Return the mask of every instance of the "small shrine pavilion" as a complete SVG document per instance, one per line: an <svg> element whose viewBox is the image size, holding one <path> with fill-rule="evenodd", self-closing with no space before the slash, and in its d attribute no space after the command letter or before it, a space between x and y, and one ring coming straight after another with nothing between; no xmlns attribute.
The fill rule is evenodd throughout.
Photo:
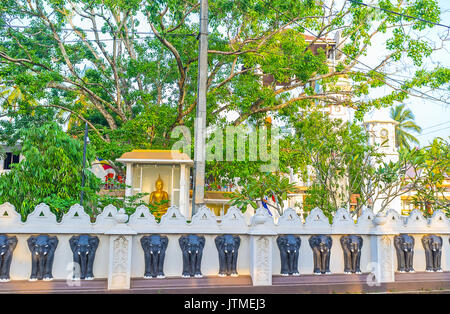
<svg viewBox="0 0 450 314"><path fill-rule="evenodd" d="M116 161L126 164L126 182L125 196L128 197L141 193L149 193L142 198L145 203L159 206L158 210L155 214L156 217L160 217L166 212L168 207L174 205L178 206L181 212L185 217L189 217L189 200L190 168L194 166L192 161L187 154L174 150L134 150L125 153L119 158ZM163 203L165 205L157 205Z"/></svg>

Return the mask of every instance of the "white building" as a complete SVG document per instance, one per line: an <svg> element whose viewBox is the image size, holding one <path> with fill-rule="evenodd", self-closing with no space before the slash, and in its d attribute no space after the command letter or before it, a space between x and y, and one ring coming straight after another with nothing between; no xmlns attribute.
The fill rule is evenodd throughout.
<svg viewBox="0 0 450 314"><path fill-rule="evenodd" d="M399 123L391 118L390 117L385 110L376 110L373 114L368 116L364 121L364 124L370 136L369 139L369 144L377 146L377 152L383 153L382 162L388 163L391 162L396 162L400 159L395 140L396 127ZM387 209L393 208L401 215L401 200L400 196L396 196L389 204ZM387 196L384 194L380 194L377 200L374 201L373 205L373 211L375 214L380 211L383 200L385 200Z"/></svg>
<svg viewBox="0 0 450 314"><path fill-rule="evenodd" d="M367 130L370 135L369 144L379 146L378 151L385 155L383 159L384 162L388 162L390 161L394 162L398 161L399 155L396 145L396 139L395 132L396 126L400 123L390 118L386 111L377 110L371 115L364 120L364 124Z"/></svg>

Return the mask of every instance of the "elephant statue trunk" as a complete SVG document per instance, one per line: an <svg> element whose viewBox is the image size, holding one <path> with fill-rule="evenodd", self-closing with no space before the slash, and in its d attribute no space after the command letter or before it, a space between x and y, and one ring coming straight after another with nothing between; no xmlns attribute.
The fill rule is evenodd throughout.
<svg viewBox="0 0 450 314"><path fill-rule="evenodd" d="M188 253L189 253L188 255L190 270L190 274L192 274L196 275L196 267L198 255L198 250L195 251L193 255L193 252L189 250Z"/></svg>
<svg viewBox="0 0 450 314"><path fill-rule="evenodd" d="M151 274L157 274L158 272L158 263L160 251L159 250L156 252L150 251L150 266L149 266L151 269L150 274L145 274L144 277L147 278L151 278L152 276Z"/></svg>
<svg viewBox="0 0 450 314"><path fill-rule="evenodd" d="M237 275L237 273L234 269L233 271L233 261L235 253L235 251L233 248L230 252L230 250L224 250L225 256L225 271L226 275Z"/></svg>
<svg viewBox="0 0 450 314"><path fill-rule="evenodd" d="M44 252L38 254L36 251L36 258L38 262L38 269L42 270L45 269L45 255L48 253ZM39 271L37 277L38 280L43 280L44 273L41 271ZM51 278L46 278L46 280L50 279Z"/></svg>
<svg viewBox="0 0 450 314"><path fill-rule="evenodd" d="M82 254L80 253L82 252L78 252L78 254L80 257L80 270L83 270L87 268L88 251ZM84 279L86 278L84 273L83 271L80 275L80 279Z"/></svg>

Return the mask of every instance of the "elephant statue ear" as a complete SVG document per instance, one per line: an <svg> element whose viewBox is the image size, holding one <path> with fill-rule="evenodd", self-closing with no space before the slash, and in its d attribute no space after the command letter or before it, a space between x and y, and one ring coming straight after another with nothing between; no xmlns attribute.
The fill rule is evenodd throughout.
<svg viewBox="0 0 450 314"><path fill-rule="evenodd" d="M241 240L239 236L237 235L235 235L234 238L235 248L238 249L240 245Z"/></svg>
<svg viewBox="0 0 450 314"><path fill-rule="evenodd" d="M72 236L69 240L69 244L72 251L73 252L74 252L76 247L78 244L79 240L79 236Z"/></svg>
<svg viewBox="0 0 450 314"><path fill-rule="evenodd" d="M300 237L296 237L296 242L299 248L301 245L301 241Z"/></svg>
<svg viewBox="0 0 450 314"><path fill-rule="evenodd" d="M49 240L48 241L52 248L55 249L57 246L59 241L58 240L56 236L52 236L54 237L49 237Z"/></svg>
<svg viewBox="0 0 450 314"><path fill-rule="evenodd" d="M181 248L184 249L186 247L187 241L187 236L181 236L179 239L179 243Z"/></svg>
<svg viewBox="0 0 450 314"><path fill-rule="evenodd" d="M200 246L203 250L205 243L205 237L203 236L199 236L199 240Z"/></svg>
<svg viewBox="0 0 450 314"><path fill-rule="evenodd" d="M10 250L14 250L16 246L18 241L16 236L13 236L8 238L8 243Z"/></svg>
<svg viewBox="0 0 450 314"><path fill-rule="evenodd" d="M424 248L426 249L430 249L430 238L429 236L426 236L422 237L421 241Z"/></svg>
<svg viewBox="0 0 450 314"><path fill-rule="evenodd" d="M286 244L287 243L287 239L283 236L279 236L276 241L278 246L282 246Z"/></svg>
<svg viewBox="0 0 450 314"><path fill-rule="evenodd" d="M224 241L224 236L222 235L215 237L215 244L218 250L219 248L219 250L223 247Z"/></svg>
<svg viewBox="0 0 450 314"><path fill-rule="evenodd" d="M141 237L140 241L142 246L144 247L147 246L148 242L149 242L149 238L146 236L142 236L144 237Z"/></svg>
<svg viewBox="0 0 450 314"><path fill-rule="evenodd" d="M361 249L363 245L363 238L360 236L358 236L358 240L359 246Z"/></svg>
<svg viewBox="0 0 450 314"><path fill-rule="evenodd" d="M331 236L328 236L327 239L327 244L329 247L330 248L331 248L333 240L332 242L332 240Z"/></svg>
<svg viewBox="0 0 450 314"><path fill-rule="evenodd" d="M400 247L403 240L401 236L395 236L394 239L394 245L397 250L401 250L401 247Z"/></svg>
<svg viewBox="0 0 450 314"><path fill-rule="evenodd" d="M169 241L167 236L162 236L160 237L161 245L165 248L167 248L168 242Z"/></svg>
<svg viewBox="0 0 450 314"><path fill-rule="evenodd" d="M350 241L350 240L349 236L342 236L340 239L340 241L342 248L345 254L346 253L350 253L350 250L348 245Z"/></svg>
<svg viewBox="0 0 450 314"><path fill-rule="evenodd" d="M311 248L313 248L317 246L317 237L315 236L311 236L308 240L309 243Z"/></svg>
<svg viewBox="0 0 450 314"><path fill-rule="evenodd" d="M412 245L414 246L415 245L415 241L414 237L411 236L410 239L411 237Z"/></svg>
<svg viewBox="0 0 450 314"><path fill-rule="evenodd" d="M342 236L340 239L341 244L343 248L346 248L349 242L349 237L347 236Z"/></svg>
<svg viewBox="0 0 450 314"><path fill-rule="evenodd" d="M96 236L90 236L89 239L89 244L96 249L98 246L99 242L99 238Z"/></svg>
<svg viewBox="0 0 450 314"><path fill-rule="evenodd" d="M36 242L36 237L34 236L30 236L27 240L28 245L30 250L32 251L34 246Z"/></svg>

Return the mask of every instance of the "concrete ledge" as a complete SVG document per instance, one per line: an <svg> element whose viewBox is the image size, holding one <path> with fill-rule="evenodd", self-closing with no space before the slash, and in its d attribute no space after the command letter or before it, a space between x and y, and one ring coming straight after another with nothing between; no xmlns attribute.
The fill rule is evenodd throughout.
<svg viewBox="0 0 450 314"><path fill-rule="evenodd" d="M354 274L349 275L343 274L317 275L304 275L296 277L289 276L289 277L273 276L273 288L277 291L267 293L318 293L322 294L337 293L377 293L406 292L410 291L423 292L434 290L438 291L450 289L450 272L435 273L433 272L417 272L415 273L395 273L395 282L391 283L382 283L378 284L374 282L369 274L362 274L358 275Z"/></svg>
<svg viewBox="0 0 450 314"><path fill-rule="evenodd" d="M163 279L152 279L132 278L130 290L117 290L113 291L107 290L107 279L97 279L90 281L81 281L79 286L69 286L65 280L56 280L48 282L42 281L31 282L27 281L13 281L6 283L0 283L0 294L17 293L31 294L36 293L40 294L49 293L136 293L159 294L225 294L233 295L242 294L320 294L343 293L426 293L432 291L436 293L450 290L450 272L435 273L421 272L414 273L395 273L396 282L370 286L366 283L369 274L351 275L338 274L322 275L304 275L293 277L273 276L272 286L252 286L251 276L225 277L212 276L200 278L190 278L170 277Z"/></svg>
<svg viewBox="0 0 450 314"><path fill-rule="evenodd" d="M215 287L220 287L224 286L228 287L233 286L252 286L252 282L250 276L227 277L211 276L206 277L198 278L190 278L170 277L162 279L154 278L156 279L137 279L139 278L132 279L131 288L135 290L142 289L177 289L182 287L184 289L196 288Z"/></svg>
<svg viewBox="0 0 450 314"><path fill-rule="evenodd" d="M93 280L85 280L78 282L80 286L71 285L65 280L39 281L30 282L25 280L5 282L0 283L0 294L11 293L15 294L20 293L31 294L36 293L40 294L51 293L92 293L106 291L107 287L107 279L95 279Z"/></svg>

